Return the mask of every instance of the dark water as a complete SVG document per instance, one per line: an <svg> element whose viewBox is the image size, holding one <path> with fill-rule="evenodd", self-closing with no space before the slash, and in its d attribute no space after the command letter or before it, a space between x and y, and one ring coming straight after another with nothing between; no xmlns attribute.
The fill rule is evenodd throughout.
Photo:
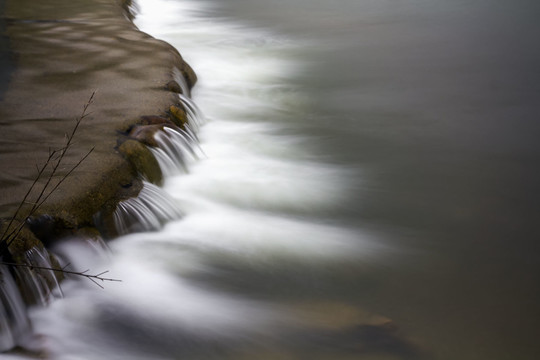
<svg viewBox="0 0 540 360"><path fill-rule="evenodd" d="M342 208L339 217L379 231L381 236L403 252L393 263L367 270L377 280L373 290L356 292L356 296L395 320L402 327L435 344L435 357L443 359L534 359L540 356L537 321L540 317L539 204L538 185L540 181L540 63L540 4L535 1L349 0L327 1L285 0L270 1L220 0L217 14L273 29L285 34L317 43L299 56L309 62L303 73L291 79L305 90L316 103L312 116L302 129L317 137L317 152L324 155L325 160L363 171L361 185Z"/></svg>

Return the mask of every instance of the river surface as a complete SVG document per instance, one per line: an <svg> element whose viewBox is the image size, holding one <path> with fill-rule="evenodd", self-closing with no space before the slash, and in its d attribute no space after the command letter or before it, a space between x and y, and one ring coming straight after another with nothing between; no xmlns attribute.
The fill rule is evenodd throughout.
<svg viewBox="0 0 540 360"><path fill-rule="evenodd" d="M187 162L187 171L170 168L163 189L184 217L167 223L161 231L127 235L109 243L110 253L90 252L84 243L71 242L56 250L79 268L106 269L122 283L106 283L104 291L84 281L68 281L63 285L65 298L31 314L35 329L53 359L490 359L539 359L538 324L540 317L539 202L540 166L540 34L540 3L530 0L333 0L209 0L139 0L136 26L178 48L200 77L192 96L207 119L199 131L200 149Z"/></svg>

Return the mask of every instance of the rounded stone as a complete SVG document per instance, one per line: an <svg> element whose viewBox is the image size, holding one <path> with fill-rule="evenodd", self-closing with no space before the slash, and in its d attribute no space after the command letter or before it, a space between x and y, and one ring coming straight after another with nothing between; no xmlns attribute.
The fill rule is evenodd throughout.
<svg viewBox="0 0 540 360"><path fill-rule="evenodd" d="M132 139L128 139L120 145L119 150L128 160L133 166L138 173L154 184L160 184L162 181L162 173L159 165L152 153L145 145L138 141Z"/></svg>

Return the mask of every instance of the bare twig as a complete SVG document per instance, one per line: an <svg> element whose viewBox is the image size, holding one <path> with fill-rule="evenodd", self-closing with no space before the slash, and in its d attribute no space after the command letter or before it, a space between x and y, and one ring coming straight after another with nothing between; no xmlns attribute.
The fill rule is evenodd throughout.
<svg viewBox="0 0 540 360"><path fill-rule="evenodd" d="M86 277L102 289L104 287L97 281L111 281L118 282L122 280L103 277L108 271L105 271L95 275L88 273L89 269L81 272L65 270L69 264L60 269L49 267L31 265L23 263L7 262L1 260L2 255L7 255L6 259L11 259L8 248L17 237L24 227L27 220L36 213L36 212L58 188L82 163L94 150L94 148L90 149L85 155L62 176L56 184L52 185L52 182L58 171L68 151L72 147L75 135L83 119L89 116L88 108L93 102L96 92L94 91L84 106L81 115L75 120L75 125L70 133L65 134L66 142L64 146L58 149L48 149L48 156L44 164L40 167L36 164L37 174L32 183L3 232L0 238L0 264L15 267L23 267L33 269L45 270ZM45 171L50 168L51 172L47 176L45 183L40 189L36 199L32 201L29 198L36 189L40 180L44 177ZM23 220L17 226L13 226L16 220L21 214L24 203L31 206Z"/></svg>
<svg viewBox="0 0 540 360"><path fill-rule="evenodd" d="M90 113L87 111L89 107L93 102L96 92L94 91L84 106L81 115L76 119L76 123L70 134L66 134L66 144L62 148L54 150L49 149L49 154L45 163L38 171L38 173L30 187L20 203L15 213L11 218L0 239L0 242L6 242L8 248L23 228L26 220L31 217L58 188L77 167L93 152L94 147L82 157L49 191L48 189L60 166L67 152L71 146L76 133L83 119L87 117ZM44 172L50 166L52 166L52 172L48 175L47 179L35 201L28 201L28 198L36 186L38 182L42 177ZM26 216L24 221L10 231L11 226L21 211L23 204L32 204L32 205Z"/></svg>
<svg viewBox="0 0 540 360"><path fill-rule="evenodd" d="M21 263L21 264L17 263L13 263L0 261L0 264L16 267L23 267L32 269L36 269L53 271L57 272L85 277L92 281L98 286L103 289L103 286L96 281L97 280L102 282L106 281L115 282L120 282L123 280L102 277L102 275L107 273L110 271L104 271L98 274L93 275L88 273L87 275L88 269L81 272L65 270L68 265L61 269L54 269L56 268L38 266Z"/></svg>
<svg viewBox="0 0 540 360"><path fill-rule="evenodd" d="M94 91L87 102L84 106L81 115L77 119L74 127L70 135L66 134L67 140L65 146L57 151L60 151L60 154L56 162L53 167L52 172L49 176L38 197L36 201L37 205L33 206L30 212L30 217L39 207L44 202L40 202L40 201L49 185L54 177L57 171L72 143L74 137L82 121L88 114L86 113L88 108L92 103L95 95ZM71 171L62 178L60 182L63 182L66 178L75 168L79 166L82 161L93 151L93 147L92 150L79 161ZM58 184L46 195L46 199L58 188Z"/></svg>
<svg viewBox="0 0 540 360"><path fill-rule="evenodd" d="M87 157L94 151L95 147L92 147L72 168L67 172L53 188L39 203L36 203L37 205L36 209L40 207L49 197L64 181Z"/></svg>
<svg viewBox="0 0 540 360"><path fill-rule="evenodd" d="M48 158L43 166L39 170L37 175L32 184L23 198L13 216L12 216L8 225L2 234L1 241L7 241L13 234L16 231L14 230L6 236L6 234L9 230L14 221L22 208L23 204L27 203L27 200L32 191L41 177L43 173L48 166L51 160L54 155L54 152L50 152ZM17 233L21 231L19 230Z"/></svg>

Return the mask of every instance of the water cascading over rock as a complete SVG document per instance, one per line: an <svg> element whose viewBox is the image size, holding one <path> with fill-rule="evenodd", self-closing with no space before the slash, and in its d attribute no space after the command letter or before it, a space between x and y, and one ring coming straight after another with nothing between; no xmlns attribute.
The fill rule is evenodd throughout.
<svg viewBox="0 0 540 360"><path fill-rule="evenodd" d="M205 120L203 113L193 101L187 96L189 89L182 75L178 72L175 77L175 81L179 84L181 91L178 96L186 114L187 122L183 123L181 128L168 125L154 132L152 141L156 146L148 146L160 166L163 175L168 176L179 173L188 173L189 164L205 156L199 145L196 133ZM159 229L163 223L178 218L182 215L174 201L163 191L157 186L145 180L142 190L137 197L128 199L119 203L113 215L117 234L122 235L134 232L154 231Z"/></svg>
<svg viewBox="0 0 540 360"><path fill-rule="evenodd" d="M8 350L18 345L24 345L30 331L30 322L27 315L27 307L33 305L45 306L55 299L63 297L59 282L58 273L52 270L55 266L51 261L50 255L47 250L43 248L33 247L25 252L24 262L10 269L7 265L0 265L0 351Z"/></svg>

